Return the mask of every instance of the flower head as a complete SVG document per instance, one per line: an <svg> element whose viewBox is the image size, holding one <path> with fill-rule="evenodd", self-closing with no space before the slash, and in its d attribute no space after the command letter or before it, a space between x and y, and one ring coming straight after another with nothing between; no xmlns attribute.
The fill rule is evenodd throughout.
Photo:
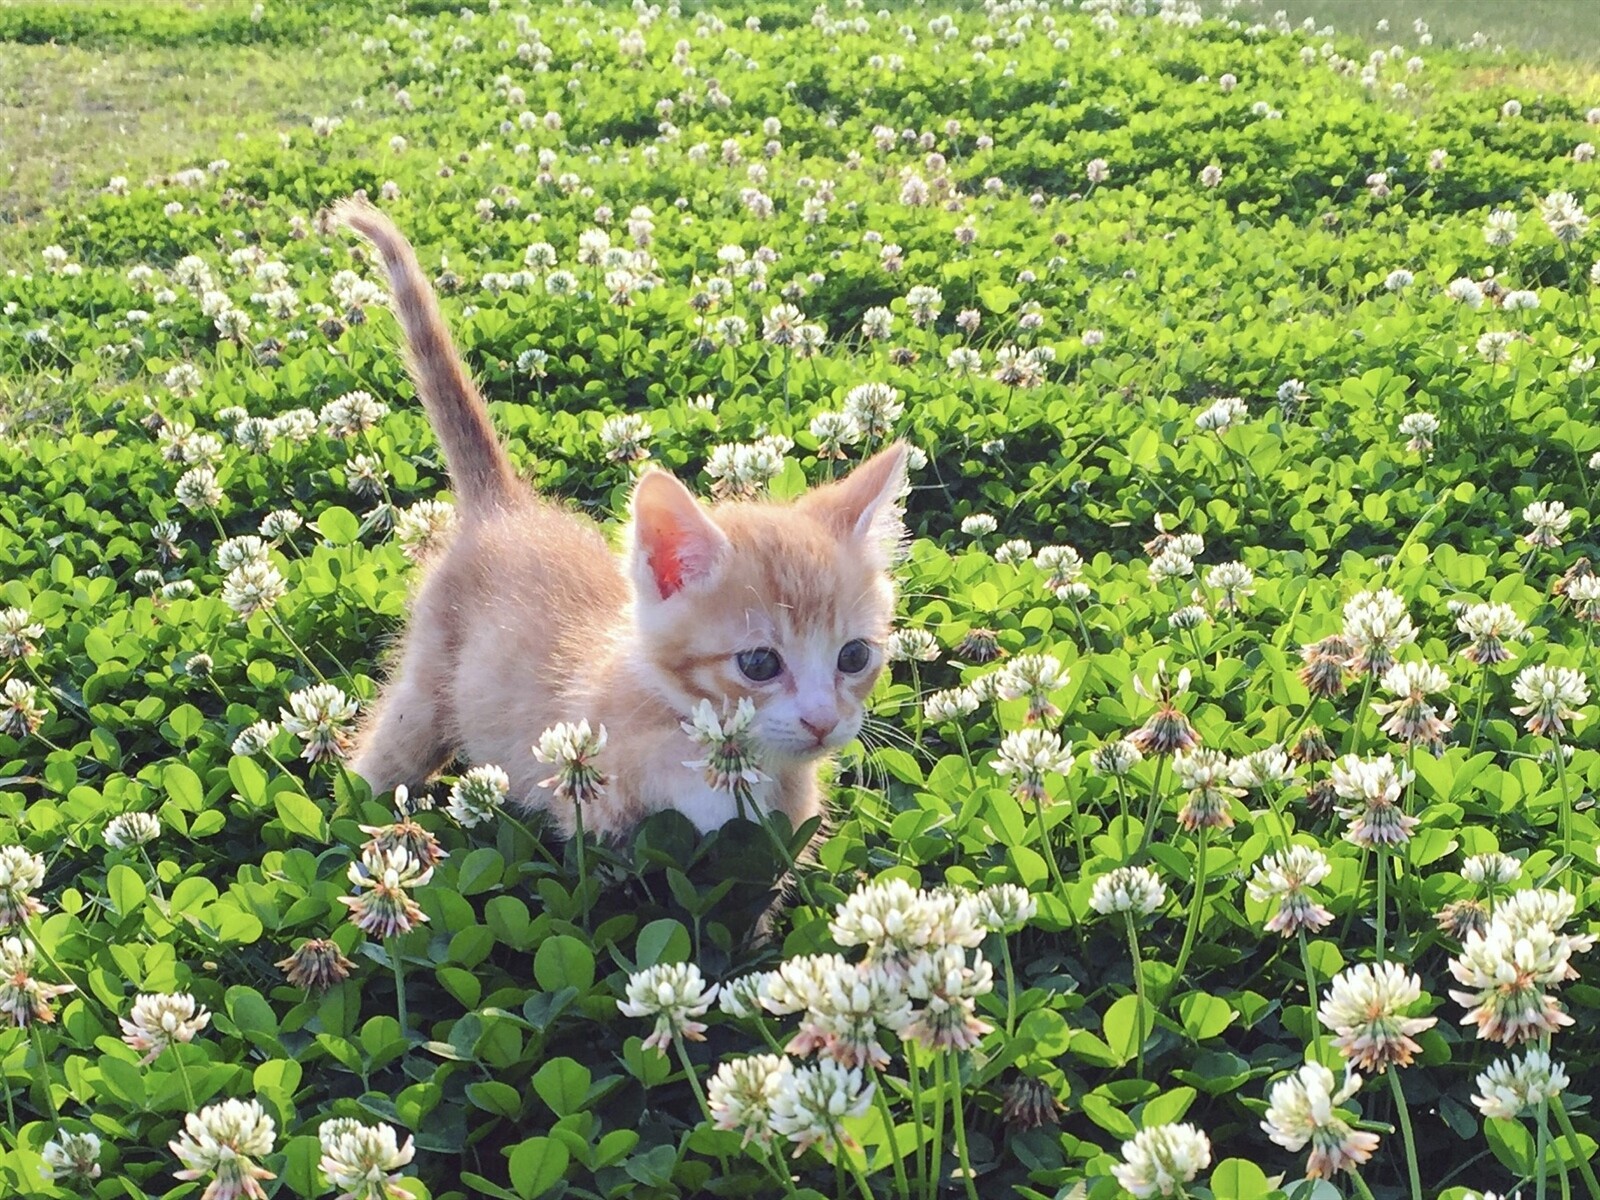
<svg viewBox="0 0 1600 1200"><path fill-rule="evenodd" d="M1047 798L1045 779L1047 774L1065 774L1072 765L1072 748L1070 743L1063 743L1054 730L1032 727L1007 734L1002 741L999 751L990 765L999 774L1011 777L1013 789L1019 797L1040 804Z"/></svg>
<svg viewBox="0 0 1600 1200"><path fill-rule="evenodd" d="M15 607L0 609L0 659L18 660L36 652L36 646L32 640L44 636L44 626L31 620L28 610Z"/></svg>
<svg viewBox="0 0 1600 1200"><path fill-rule="evenodd" d="M471 828L493 819L497 811L508 799L510 788L510 779L505 771L495 765L481 765L470 769L460 777L451 790L446 810L463 828Z"/></svg>
<svg viewBox="0 0 1600 1200"><path fill-rule="evenodd" d="M782 1084L782 1077L794 1067L789 1059L771 1054L759 1054L721 1063L707 1086L707 1101L714 1125L717 1129L742 1132L741 1144L746 1146L753 1142L762 1147L769 1145L774 1133L770 1119L771 1106Z"/></svg>
<svg viewBox="0 0 1600 1200"><path fill-rule="evenodd" d="M325 991L348 977L355 965L344 956L337 944L330 939L308 939L295 949L288 957L275 963L291 985L309 991Z"/></svg>
<svg viewBox="0 0 1600 1200"><path fill-rule="evenodd" d="M675 1035L694 1040L703 1040L704 1024L693 1019L706 1013L715 999L718 987L707 986L698 967L693 964L672 963L654 965L631 975L626 988L626 999L617 1002L619 1010L628 1017L656 1017L655 1031L644 1042L644 1048L656 1047L663 1055Z"/></svg>
<svg viewBox="0 0 1600 1200"><path fill-rule="evenodd" d="M1419 820L1408 815L1400 805L1405 786L1414 778L1410 768L1396 763L1389 754L1373 759L1362 759L1355 755L1345 755L1334 764L1330 778L1335 794L1350 803L1335 810L1352 822L1345 835L1347 840L1362 846L1394 846L1408 841Z"/></svg>
<svg viewBox="0 0 1600 1200"><path fill-rule="evenodd" d="M1373 708L1381 716L1387 716L1381 728L1396 740L1412 743L1438 743L1453 726L1454 712L1453 705L1441 716L1427 697L1447 690L1450 683L1448 675L1440 668L1425 662L1410 662L1393 665L1382 677L1381 688L1395 700L1374 702Z"/></svg>
<svg viewBox="0 0 1600 1200"><path fill-rule="evenodd" d="M986 928L1000 932L1006 932L1022 928L1037 913L1037 902L1027 890L1015 884L997 884L983 889L977 895L978 918Z"/></svg>
<svg viewBox="0 0 1600 1200"><path fill-rule="evenodd" d="M1582 716L1578 710L1588 702L1589 693L1585 679L1579 671L1570 668L1535 665L1522 669L1513 685L1514 695L1524 704L1512 707L1512 713L1526 718L1525 727L1531 734L1558 737L1566 732L1568 722L1574 722Z"/></svg>
<svg viewBox="0 0 1600 1200"><path fill-rule="evenodd" d="M299 737L306 743L302 756L308 763L348 757L352 742L351 724L358 708L358 702L333 684L322 683L311 686L291 694L288 709L280 709L282 728Z"/></svg>
<svg viewBox="0 0 1600 1200"><path fill-rule="evenodd" d="M274 1121L256 1100L228 1099L186 1116L184 1132L168 1146L185 1168L174 1173L178 1179L197 1180L211 1176L201 1200L237 1200L241 1197L264 1200L266 1195L260 1181L276 1177L252 1160L272 1152L276 1131Z"/></svg>
<svg viewBox="0 0 1600 1200"><path fill-rule="evenodd" d="M1564 1068L1552 1060L1548 1052L1538 1048L1528 1048L1520 1059L1499 1059L1477 1077L1478 1093L1471 1098L1486 1118L1515 1119L1559 1095L1567 1087L1568 1077Z"/></svg>
<svg viewBox="0 0 1600 1200"><path fill-rule="evenodd" d="M0 1020L8 1020L16 1026L26 1026L35 1022L49 1024L56 1018L49 1004L59 995L76 990L73 984L47 984L33 976L36 951L32 943L16 937L0 938Z"/></svg>
<svg viewBox="0 0 1600 1200"><path fill-rule="evenodd" d="M102 1147L100 1138L92 1132L74 1133L60 1131L56 1138L47 1141L41 1150L44 1173L48 1182L67 1184L89 1182L99 1178L103 1172L99 1162Z"/></svg>
<svg viewBox="0 0 1600 1200"><path fill-rule="evenodd" d="M1142 727L1129 735L1128 739L1143 754L1170 754L1186 752L1200 745L1200 739L1186 715L1175 707L1175 698L1188 690L1191 672L1185 667L1174 676L1170 675L1163 660L1158 665L1157 671L1149 686L1136 676L1133 681L1135 691L1143 698L1157 700L1158 708Z"/></svg>
<svg viewBox="0 0 1600 1200"><path fill-rule="evenodd" d="M1336 1035L1334 1045L1350 1060L1362 1070L1384 1072L1392 1064L1407 1066L1420 1048L1411 1036L1434 1026L1438 1019L1406 1017L1403 1011L1420 999L1422 990L1420 977L1406 972L1398 963L1359 964L1335 975L1318 1011L1322 1019Z"/></svg>
<svg viewBox="0 0 1600 1200"><path fill-rule="evenodd" d="M832 1156L838 1144L855 1145L841 1124L845 1118L863 1116L872 1102L873 1085L864 1082L861 1068L847 1068L828 1058L813 1064L778 1073L770 1103L770 1125L773 1133L796 1143L795 1156L814 1145L826 1156Z"/></svg>
<svg viewBox="0 0 1600 1200"><path fill-rule="evenodd" d="M1269 1092L1267 1113L1260 1126L1274 1143L1296 1153L1310 1141L1312 1148L1305 1175L1310 1178L1330 1178L1340 1170L1353 1170L1368 1160L1379 1145L1377 1134L1355 1130L1338 1107L1357 1093L1362 1085L1361 1076L1347 1070L1342 1086L1335 1090L1333 1073L1319 1063L1308 1061L1295 1074L1276 1083Z"/></svg>
<svg viewBox="0 0 1600 1200"><path fill-rule="evenodd" d="M23 925L33 916L43 912L43 904L33 897L33 892L42 887L45 876L45 863L42 855L35 854L20 846L2 846L0 850L0 930Z"/></svg>
<svg viewBox="0 0 1600 1200"><path fill-rule="evenodd" d="M368 1126L349 1118L335 1118L322 1122L318 1130L321 1152L319 1169L333 1187L340 1190L339 1200L405 1200L411 1194L397 1185L401 1177L399 1169L412 1161L414 1154L413 1138L408 1137L401 1146L394 1128L387 1124Z"/></svg>
<svg viewBox="0 0 1600 1200"><path fill-rule="evenodd" d="M141 994L136 998L129 1017L120 1019L123 1041L135 1050L143 1052L142 1065L150 1064L172 1043L188 1043L209 1023L211 1014L188 993Z"/></svg>
<svg viewBox="0 0 1600 1200"><path fill-rule="evenodd" d="M1096 746L1090 754L1090 766L1098 774L1116 778L1126 776L1138 762L1142 761L1144 756L1135 742L1129 738L1122 738Z"/></svg>
<svg viewBox="0 0 1600 1200"><path fill-rule="evenodd" d="M1344 607L1344 635L1351 647L1350 670L1380 678L1394 663L1393 651L1415 640L1417 632L1405 610L1404 602L1389 589L1381 589L1376 592L1361 592L1351 599Z"/></svg>
<svg viewBox="0 0 1600 1200"><path fill-rule="evenodd" d="M906 990L911 998L923 1002L900 1033L905 1037L933 1051L971 1049L993 1028L976 1016L976 998L993 989L993 967L980 955L975 955L971 964L963 947L947 945L918 955L911 963L906 979Z"/></svg>
<svg viewBox="0 0 1600 1200"><path fill-rule="evenodd" d="M1318 849L1296 844L1261 861L1247 887L1248 896L1258 902L1279 900L1279 911L1266 921L1265 928L1287 938L1302 930L1316 932L1332 921L1332 914L1312 897L1309 890L1322 882L1330 872L1331 868L1325 855Z"/></svg>
<svg viewBox="0 0 1600 1200"><path fill-rule="evenodd" d="M1228 783L1234 766L1221 752L1203 746L1178 753L1173 760L1174 772L1180 783L1190 791L1178 819L1181 826L1191 832L1204 828L1231 828L1234 822L1230 808L1231 798L1242 796L1245 790Z"/></svg>
<svg viewBox="0 0 1600 1200"><path fill-rule="evenodd" d="M975 901L971 894L916 889L902 879L882 878L855 890L839 907L828 929L839 946L866 946L866 963L882 962L887 970L902 977L920 952L947 946L971 948L982 943L985 933Z"/></svg>
<svg viewBox="0 0 1600 1200"><path fill-rule="evenodd" d="M534 756L538 761L553 764L557 773L540 782L540 786L552 788L556 797L578 806L594 803L605 794L606 780L596 762L606 746L607 734L603 725L593 732L585 718L576 723L559 723L543 732L533 747Z"/></svg>
<svg viewBox="0 0 1600 1200"><path fill-rule="evenodd" d="M1560 501L1537 501L1529 504L1523 510L1523 519L1531 526L1524 538L1531 546L1553 549L1560 546L1563 540L1562 535L1571 524L1572 515Z"/></svg>
<svg viewBox="0 0 1600 1200"><path fill-rule="evenodd" d="M1095 911L1104 915L1115 913L1129 913L1141 917L1153 914L1165 904L1166 888L1157 875L1147 867L1118 867L1096 880L1091 893L1090 905Z"/></svg>
<svg viewBox="0 0 1600 1200"><path fill-rule="evenodd" d="M1026 718L1030 723L1059 716L1061 711L1049 701L1051 694L1065 687L1070 682L1068 674L1056 657L1040 654L1022 654L1013 659L1001 669L996 681L996 695L1003 700L1027 699L1028 705Z"/></svg>
<svg viewBox="0 0 1600 1200"><path fill-rule="evenodd" d="M350 864L347 874L357 894L338 898L351 909L350 920L369 935L383 938L408 932L418 923L424 923L429 919L410 895L409 889L425 885L431 878L433 868L424 868L402 847L382 849L370 844L363 850L360 860Z"/></svg>
<svg viewBox="0 0 1600 1200"><path fill-rule="evenodd" d="M1303 645L1300 651L1304 664L1298 674L1313 698L1339 696L1345 689L1352 659L1355 653L1354 647L1348 638L1341 634L1328 636L1315 643Z"/></svg>
<svg viewBox="0 0 1600 1200"><path fill-rule="evenodd" d="M1171 1196L1184 1184L1191 1182L1211 1162L1211 1146L1208 1137L1191 1123L1158 1125L1141 1131L1122 1145L1123 1162L1111 1169L1119 1184L1136 1197Z"/></svg>
<svg viewBox="0 0 1600 1200"><path fill-rule="evenodd" d="M1487 666L1507 660L1512 656L1503 643L1520 639L1526 630L1525 624L1509 606L1501 603L1475 603L1467 607L1456 620L1456 628L1470 639L1470 643L1462 652L1464 657L1481 666Z"/></svg>
<svg viewBox="0 0 1600 1200"><path fill-rule="evenodd" d="M755 786L768 778L763 770L760 749L751 731L755 716L755 707L748 697L742 697L731 714L719 715L709 700L701 700L692 711L690 720L682 723L682 729L704 753L704 758L684 762L684 766L702 771L709 787L734 796L742 804L752 801Z"/></svg>
<svg viewBox="0 0 1600 1200"><path fill-rule="evenodd" d="M5 682L4 688L0 695L0 732L15 738L21 738L30 735L38 729L49 711L40 704L36 686L20 678L14 677Z"/></svg>
<svg viewBox="0 0 1600 1200"><path fill-rule="evenodd" d="M835 953L788 959L772 975L760 1003L776 1014L804 1012L798 1032L784 1049L799 1058L818 1050L848 1068L868 1063L882 1069L891 1059L879 1041L879 1028L900 1032L911 1018L910 1001L902 976L887 969L882 961L857 966Z"/></svg>

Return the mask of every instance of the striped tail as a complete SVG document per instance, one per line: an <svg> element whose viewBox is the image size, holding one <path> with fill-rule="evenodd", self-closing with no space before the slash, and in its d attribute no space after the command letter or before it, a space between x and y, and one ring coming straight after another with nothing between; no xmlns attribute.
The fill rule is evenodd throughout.
<svg viewBox="0 0 1600 1200"><path fill-rule="evenodd" d="M419 264L412 246L391 220L363 200L346 199L334 207L334 217L370 241L382 259L390 282L393 312L405 337L407 364L432 425L443 446L453 487L462 502L463 516L470 517L507 504L522 492L514 470L493 428L485 404L462 363L443 320L434 292Z"/></svg>

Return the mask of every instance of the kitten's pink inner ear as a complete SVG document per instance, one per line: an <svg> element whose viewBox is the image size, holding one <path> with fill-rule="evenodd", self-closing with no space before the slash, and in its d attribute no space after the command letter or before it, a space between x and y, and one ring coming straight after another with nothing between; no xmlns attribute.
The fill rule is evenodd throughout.
<svg viewBox="0 0 1600 1200"><path fill-rule="evenodd" d="M727 547L727 539L690 492L672 476L664 472L652 472L642 477L634 490L632 505L633 539L636 575L646 575L661 599L668 599L691 583L712 573Z"/></svg>

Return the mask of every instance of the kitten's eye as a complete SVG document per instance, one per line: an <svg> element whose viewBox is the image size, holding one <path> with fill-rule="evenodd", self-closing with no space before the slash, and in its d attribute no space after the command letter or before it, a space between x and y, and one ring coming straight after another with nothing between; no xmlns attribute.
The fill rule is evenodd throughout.
<svg viewBox="0 0 1600 1200"><path fill-rule="evenodd" d="M783 668L782 660L777 651L768 646L741 652L736 655L737 665L746 678L754 682L767 682L777 677Z"/></svg>
<svg viewBox="0 0 1600 1200"><path fill-rule="evenodd" d="M847 674L854 674L865 670L871 661L871 651L867 643L860 639L854 639L843 646L838 654L837 666L840 671Z"/></svg>

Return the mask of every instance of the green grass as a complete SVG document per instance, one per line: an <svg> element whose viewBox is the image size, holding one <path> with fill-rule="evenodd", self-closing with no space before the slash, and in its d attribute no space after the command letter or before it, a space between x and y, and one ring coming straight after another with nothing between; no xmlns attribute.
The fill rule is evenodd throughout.
<svg viewBox="0 0 1600 1200"><path fill-rule="evenodd" d="M63 13L58 42L0 39L0 255L26 231L45 208L66 196L103 187L112 175L123 175L136 185L151 176L225 157L240 137L307 124L314 115L345 115L376 78L371 65L342 34L325 41L179 42L170 45L116 33L86 40L71 40L74 25L64 19L91 6L27 5L27 13ZM0 35L22 39L53 27L17 23L21 5L0 6ZM186 5L154 5L154 12L185 11Z"/></svg>
<svg viewBox="0 0 1600 1200"><path fill-rule="evenodd" d="M1387 45L1392 40L1408 46L1416 45L1412 22L1419 18L1427 23L1438 44L1465 43L1480 30L1490 42L1590 64L1600 63L1600 7L1591 0L1264 0L1258 6L1264 14L1284 9L1296 23L1308 16L1334 25L1338 32L1359 35ZM1387 17L1391 26L1389 35L1377 33L1376 24Z"/></svg>

